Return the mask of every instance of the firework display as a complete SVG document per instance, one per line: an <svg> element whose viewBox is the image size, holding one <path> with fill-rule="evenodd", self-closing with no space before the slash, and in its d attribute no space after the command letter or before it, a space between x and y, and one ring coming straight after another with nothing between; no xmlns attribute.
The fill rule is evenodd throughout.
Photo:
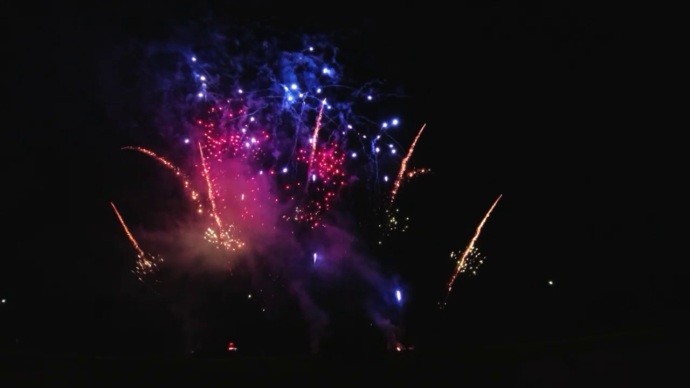
<svg viewBox="0 0 690 388"><path fill-rule="evenodd" d="M208 242L229 251L241 250L262 234L256 229L288 228L290 232L327 227L331 210L337 205L341 193L360 185L379 198L380 208L371 211L385 213L386 221L380 224L385 234L400 229L399 210L392 206L403 182L429 170L408 168L408 162L426 125L422 125L404 157L398 157L399 145L394 136L402 121L393 114L379 121L357 113L357 107L374 104L384 96L372 81L356 88L345 84L342 68L334 58L337 50L320 37L305 37L295 51L287 51L271 40L238 44L230 54L228 47L203 46L196 51L190 48L157 48L148 54L152 63L163 52L177 69L170 77L179 85L170 86L171 79L164 79L166 98L159 110L165 112L169 149L156 151L137 145L122 147L146 155L162 164L179 178L198 215L207 219L202 232ZM291 226L277 225L277 219ZM170 116L179 119L170 123Z"/></svg>
<svg viewBox="0 0 690 388"><path fill-rule="evenodd" d="M387 96L379 82L366 82L360 86L350 86L336 57L337 50L321 37L312 36L285 47L273 39L226 42L210 36L210 44L172 44L149 47L141 58L148 68L161 67L149 81L158 99L154 105L157 127L163 141L155 147L143 144L127 145L121 149L142 154L158 163L177 177L193 210L192 221L169 232L173 252L178 256L212 257L228 268L250 262L267 268L268 278L286 281L285 289L292 293L316 327L322 325L325 313L307 290L311 278L335 279L347 273L363 279L371 290L370 314L379 327L394 330L390 320L381 313L385 306L401 307L403 299L399 285L380 272L374 260L362 251L355 231L344 225L351 216L343 202L352 199L354 192L367 192L369 222L378 226L383 238L408 228L409 217L398 207L396 199L405 183L427 173L430 169L411 166L411 159L426 125L417 126L416 134L404 153L398 152L403 146L395 139L411 128L398 116L374 106ZM135 273L141 281L153 278L164 261L160 256L145 253L127 227L115 205L110 203L137 254ZM449 292L458 273L475 270L483 260L473 245L491 209L466 250L456 253L458 265L447 288ZM173 266L180 258L171 257L164 264Z"/></svg>

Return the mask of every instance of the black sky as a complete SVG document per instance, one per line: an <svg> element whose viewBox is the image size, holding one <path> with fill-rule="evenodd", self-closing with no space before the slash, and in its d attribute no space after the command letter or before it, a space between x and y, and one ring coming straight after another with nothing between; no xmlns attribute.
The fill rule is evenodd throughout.
<svg viewBox="0 0 690 388"><path fill-rule="evenodd" d="M405 10L350 7L336 3L315 7L255 2L198 2L185 6L156 2L145 4L127 1L111 5L56 4L15 17L9 60L17 71L5 73L14 104L5 116L11 139L3 154L5 241L0 286L3 343L55 343L80 349L95 340L112 344L142 329L170 325L171 317L129 276L130 252L108 202L125 191L127 165L118 148L132 138L108 117L117 100L108 95L103 73L111 54L131 41L166 39L178 26L210 17L218 21L274 29L276 34L324 32L334 35L342 45L341 58L364 76L383 76L389 83L403 86L410 97L401 116L409 125L404 144L422 123L428 124L412 163L434 172L407 187L400 197L414 219L396 268L411 290L404 322L420 341L429 330L460 325L483 339L520 340L546 337L558 338L666 327L681 316L680 273L673 270L682 253L668 253L667 247L681 235L667 228L668 215L685 198L667 194L681 188L677 143L664 134L658 66L660 49L637 21L638 12L601 1L592 5L580 2L514 4L510 2L470 2L448 8L414 5ZM477 244L488 260L476 278L460 279L449 309L441 315L434 308L451 269L438 265L451 250L464 248L485 211L501 192L502 198ZM157 176L154 168L140 172L144 177Z"/></svg>

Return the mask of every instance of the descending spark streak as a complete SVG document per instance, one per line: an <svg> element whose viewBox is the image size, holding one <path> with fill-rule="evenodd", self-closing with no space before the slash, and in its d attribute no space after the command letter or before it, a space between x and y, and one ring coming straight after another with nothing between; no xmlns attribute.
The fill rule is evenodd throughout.
<svg viewBox="0 0 690 388"><path fill-rule="evenodd" d="M137 252L137 259L135 268L133 271L137 276L140 281L144 281L144 277L153 274L158 268L158 263L162 262L163 258L148 255L141 249L126 225L118 210L112 202L110 203L115 212L117 217L130 241Z"/></svg>
<svg viewBox="0 0 690 388"><path fill-rule="evenodd" d="M126 234L133 245L133 246L141 258L145 256L145 254L138 244L129 230L119 212L112 201L110 203L116 214Z"/></svg>
<svg viewBox="0 0 690 388"><path fill-rule="evenodd" d="M448 289L446 297L447 298L451 291L455 280L461 271L464 267L468 254L474 249L474 245L479 236L484 225L486 221L502 196L502 193L494 202L476 229L475 233L467 246L463 252L459 260L455 270L448 284Z"/></svg>
<svg viewBox="0 0 690 388"><path fill-rule="evenodd" d="M141 147L131 146L122 147L122 150L131 150L139 152L144 154L153 158L175 173L176 176L180 177L184 188L192 200L197 204L197 210L200 214L202 211L202 206L199 200L199 196L197 192L191 187L191 182L189 178L182 171L182 170L166 159L160 156L154 152L150 150Z"/></svg>
<svg viewBox="0 0 690 388"><path fill-rule="evenodd" d="M209 201L211 205L211 209L212 215L219 229L218 232L220 238L222 239L223 233L223 228L221 220L217 212L215 197L211 181L209 175L209 171L206 164L204 154L202 148L201 143L198 143L200 154L203 172L203 174L207 184Z"/></svg>
<svg viewBox="0 0 690 388"><path fill-rule="evenodd" d="M407 163L411 156L414 150L415 146L423 131L426 125L427 124L423 124L422 126L408 150L408 152L405 157L402 161L398 175L393 187L391 194L390 204L392 205L394 201L405 173L407 167Z"/></svg>
<svg viewBox="0 0 690 388"><path fill-rule="evenodd" d="M307 175L307 179L305 185L305 193L308 189L309 183L312 172L312 169L317 146L317 142L319 130L321 126L321 122L323 113L323 109L327 99L324 99L321 104L318 116L317 117L315 126L311 141L311 150L309 159L308 164Z"/></svg>

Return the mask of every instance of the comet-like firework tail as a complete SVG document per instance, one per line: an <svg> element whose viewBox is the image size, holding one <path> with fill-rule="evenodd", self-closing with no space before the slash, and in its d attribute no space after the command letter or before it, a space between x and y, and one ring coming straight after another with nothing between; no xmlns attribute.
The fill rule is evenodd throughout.
<svg viewBox="0 0 690 388"><path fill-rule="evenodd" d="M122 217L113 202L109 202L115 212L118 219L130 241L137 252L137 260L135 268L133 271L137 276L140 281L144 281L144 277L153 273L157 270L159 261L160 262L164 260L160 257L156 257L148 255L142 250L126 225Z"/></svg>
<svg viewBox="0 0 690 388"><path fill-rule="evenodd" d="M426 125L427 124L423 124L413 141L400 165L400 169L399 171L391 193L390 204L392 205L394 201L400 186L401 182L404 177L407 167L407 163L410 158L411 157L417 142L421 135Z"/></svg>
<svg viewBox="0 0 690 388"><path fill-rule="evenodd" d="M489 209L480 223L477 227L474 235L458 260L455 270L448 283L446 298L447 299L451 291L455 281L458 275L466 268L465 264L468 256L474 249L474 246L478 238L485 223L489 217L495 207L502 196L502 194L497 198Z"/></svg>
<svg viewBox="0 0 690 388"><path fill-rule="evenodd" d="M221 232L223 228L221 220L217 212L217 209L215 201L215 196L212 184L209 175L209 170L206 164L201 143L198 143L203 171L203 175L207 184L209 202L211 203L211 207L212 215L219 229L219 232Z"/></svg>
<svg viewBox="0 0 690 388"><path fill-rule="evenodd" d="M207 229L206 236L208 240L212 241L225 248L230 250L234 250L244 245L243 243L233 238L230 233L232 228L232 226L225 229L217 208L214 189L210 175L210 170L206 162L201 143L198 144L202 166L202 173L207 185L208 193L208 198L211 205L211 210L212 216L218 229L217 234L212 228Z"/></svg>
<svg viewBox="0 0 690 388"><path fill-rule="evenodd" d="M305 185L305 193L308 189L309 185L309 181L311 177L314 160L315 152L316 154L318 136L319 130L321 126L321 122L323 115L323 110L327 100L324 99L321 104L317 118L315 126L311 140L311 150L309 159L308 163L307 174L307 179Z"/></svg>
<svg viewBox="0 0 690 388"><path fill-rule="evenodd" d="M113 202L109 202L114 210L119 221L125 232L132 244L135 249L140 256L144 256L145 254L138 244L126 225L121 215L117 209Z"/></svg>

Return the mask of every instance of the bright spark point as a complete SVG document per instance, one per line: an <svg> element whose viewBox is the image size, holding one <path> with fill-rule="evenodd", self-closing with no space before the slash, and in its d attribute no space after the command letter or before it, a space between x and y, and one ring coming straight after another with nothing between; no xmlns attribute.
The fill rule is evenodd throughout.
<svg viewBox="0 0 690 388"><path fill-rule="evenodd" d="M395 295L396 293L396 298L398 302L401 302L402 296L401 292L400 290L396 290Z"/></svg>
<svg viewBox="0 0 690 388"><path fill-rule="evenodd" d="M0 302L1 303L3 304L6 303L6 299L2 299Z"/></svg>
<svg viewBox="0 0 690 388"><path fill-rule="evenodd" d="M187 137L185 140L184 138L184 143L187 144L191 143L190 142L190 141Z"/></svg>
<svg viewBox="0 0 690 388"><path fill-rule="evenodd" d="M553 286L554 284L555 283L551 280L549 280L548 283L550 286Z"/></svg>

